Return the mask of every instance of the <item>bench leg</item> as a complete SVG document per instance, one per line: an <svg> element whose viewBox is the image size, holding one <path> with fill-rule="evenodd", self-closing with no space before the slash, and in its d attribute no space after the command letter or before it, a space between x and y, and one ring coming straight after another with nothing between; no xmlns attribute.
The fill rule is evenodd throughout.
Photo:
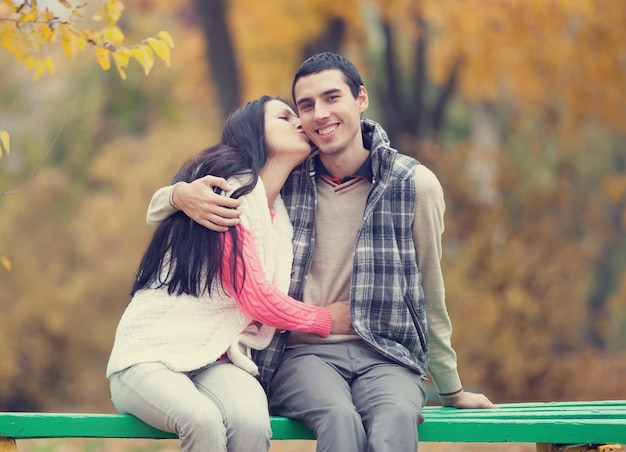
<svg viewBox="0 0 626 452"><path fill-rule="evenodd" d="M0 452L16 452L17 450L17 446L14 438L4 437L0 437Z"/></svg>
<svg viewBox="0 0 626 452"><path fill-rule="evenodd" d="M536 448L537 452L613 452L621 449L621 445L616 444L608 445L578 445L572 446L564 445L560 445L545 443L537 443Z"/></svg>

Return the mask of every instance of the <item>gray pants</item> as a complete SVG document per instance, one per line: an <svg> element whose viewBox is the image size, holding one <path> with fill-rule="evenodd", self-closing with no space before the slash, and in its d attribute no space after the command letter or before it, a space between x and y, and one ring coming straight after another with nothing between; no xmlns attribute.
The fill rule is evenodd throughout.
<svg viewBox="0 0 626 452"><path fill-rule="evenodd" d="M119 412L132 414L147 423L162 430L177 433L181 440L181 450L188 452L266 452L270 445L271 430L266 396L260 384L253 376L230 363L221 361L196 371L183 373L172 371L160 363L150 363L138 364L111 376L110 385L113 404Z"/></svg>
<svg viewBox="0 0 626 452"><path fill-rule="evenodd" d="M316 433L318 452L415 452L418 446L417 425L423 421L421 410L427 400L423 380L415 373L384 357L359 340L340 344L309 345L287 350L270 385L270 413L301 420Z"/></svg>

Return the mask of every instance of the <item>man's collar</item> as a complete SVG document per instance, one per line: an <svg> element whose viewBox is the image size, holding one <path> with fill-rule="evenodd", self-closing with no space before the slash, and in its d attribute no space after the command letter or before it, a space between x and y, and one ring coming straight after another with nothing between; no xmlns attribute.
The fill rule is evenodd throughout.
<svg viewBox="0 0 626 452"><path fill-rule="evenodd" d="M372 182L373 178L371 155L371 153L369 153L367 158L358 170L352 175L347 177L340 181L342 183L356 177L360 177ZM332 177L321 161L319 153L315 156L316 176L318 177L325 176Z"/></svg>

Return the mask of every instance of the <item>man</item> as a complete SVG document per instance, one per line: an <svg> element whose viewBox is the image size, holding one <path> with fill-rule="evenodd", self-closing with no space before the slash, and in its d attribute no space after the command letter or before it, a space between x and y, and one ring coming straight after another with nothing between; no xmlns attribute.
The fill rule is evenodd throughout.
<svg viewBox="0 0 626 452"><path fill-rule="evenodd" d="M440 266L444 205L442 188L434 174L418 162L392 149L383 128L372 121L360 119L369 104L368 94L354 65L339 55L324 52L308 58L297 71L291 89L305 131L316 148L311 157L293 171L282 191L294 228L294 269L289 295L306 303L324 305L339 300L349 300L355 334L333 335L321 341L311 335L283 333L276 336L270 346L256 355L272 413L301 420L315 431L318 451L416 451L418 442L416 425L422 422L421 410L425 402L424 380L428 371L444 405L460 408L495 408L486 396L463 391L457 370L456 355L450 344L451 327L446 308L443 279ZM211 178L194 186L167 187L156 193L148 217L150 223L170 214L176 205L195 220L215 229L235 224L236 211L226 215L230 220L218 219L237 203L220 203L227 208L216 207L214 194L205 201L202 194L217 184L224 190L223 181Z"/></svg>

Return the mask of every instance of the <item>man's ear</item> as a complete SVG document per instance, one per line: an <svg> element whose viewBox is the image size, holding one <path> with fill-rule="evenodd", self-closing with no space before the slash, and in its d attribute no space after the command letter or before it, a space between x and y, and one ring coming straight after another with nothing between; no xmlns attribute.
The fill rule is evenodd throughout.
<svg viewBox="0 0 626 452"><path fill-rule="evenodd" d="M359 111L361 114L366 111L369 105L369 97L365 87L361 85L356 99L359 105Z"/></svg>

